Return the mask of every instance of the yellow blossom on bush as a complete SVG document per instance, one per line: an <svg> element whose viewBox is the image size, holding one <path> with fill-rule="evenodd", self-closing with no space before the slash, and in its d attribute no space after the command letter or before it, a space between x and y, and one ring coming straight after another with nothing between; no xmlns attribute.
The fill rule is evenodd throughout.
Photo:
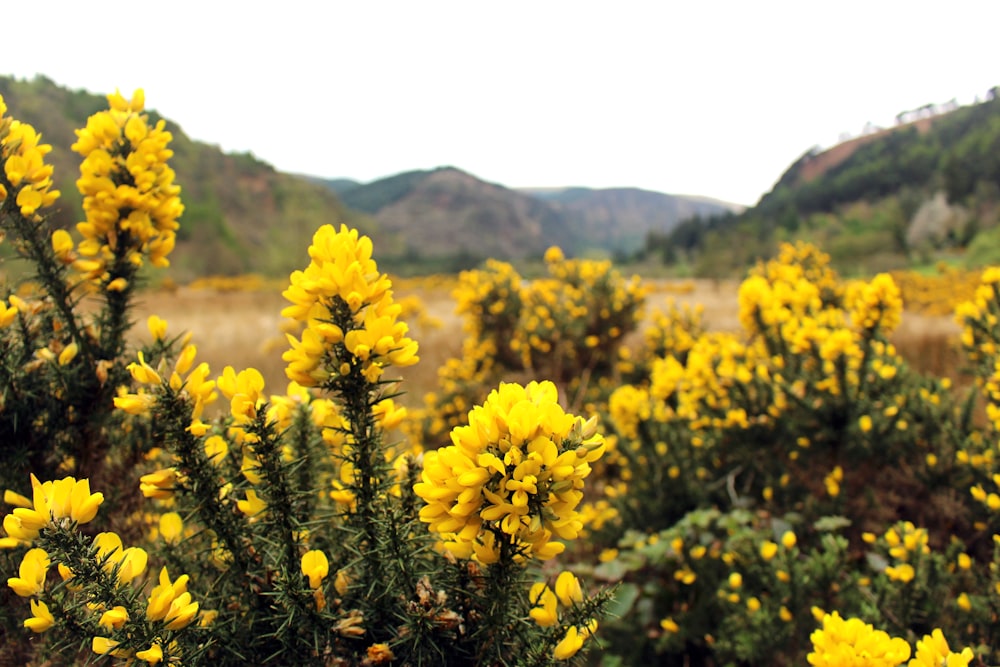
<svg viewBox="0 0 1000 667"><path fill-rule="evenodd" d="M168 629L175 630L184 628L193 620L198 611L199 604L192 601L187 589L188 575L181 575L175 580L171 581L166 566L160 572L157 586L153 588L148 599L146 614L147 619L154 621L162 621Z"/></svg>
<svg viewBox="0 0 1000 667"><path fill-rule="evenodd" d="M174 172L166 163L173 153L167 146L173 138L162 119L150 128L147 115L143 114L144 96L140 89L131 100L126 100L118 93L108 96L109 108L90 117L85 128L76 131L78 139L71 148L84 158L77 186L84 198L83 207L87 219L76 226L83 238L77 249L83 260L76 262L80 272L93 281L110 283L123 276L111 275L107 271L123 271L118 260L138 268L146 256L154 266L162 267L170 264L166 257L174 247L177 221L184 209L179 197L180 187L174 183Z"/></svg>
<svg viewBox="0 0 1000 667"><path fill-rule="evenodd" d="M97 510L104 499L103 493L90 493L89 479L77 480L73 477L67 477L60 480L41 483L35 476L31 475L33 494L32 507L16 507L13 512L5 517L3 523L4 529L11 538L32 542L38 535L39 531L51 521L60 522L64 520L74 521L81 524L90 522L96 515Z"/></svg>
<svg viewBox="0 0 1000 667"><path fill-rule="evenodd" d="M329 574L329 565L328 560L324 552L320 550L311 550L302 555L301 562L301 571L309 580L309 584L310 588L315 589L319 588L323 579Z"/></svg>
<svg viewBox="0 0 1000 667"><path fill-rule="evenodd" d="M845 667L853 665L869 667L897 667L911 656L911 648L904 639L890 637L885 631L878 630L856 618L843 619L837 612L825 615L822 619L822 628L816 630L811 634L812 650L807 657L808 663L816 667Z"/></svg>
<svg viewBox="0 0 1000 667"><path fill-rule="evenodd" d="M915 657L909 661L908 667L967 667L975 657L971 648L965 648L959 653L952 652L941 630L936 627L930 635L926 635L917 642Z"/></svg>
<svg viewBox="0 0 1000 667"><path fill-rule="evenodd" d="M7 584L19 597L30 597L37 596L43 589L50 562L47 552L40 548L33 548L25 553L19 567L19 576L8 579Z"/></svg>
<svg viewBox="0 0 1000 667"><path fill-rule="evenodd" d="M30 605L32 616L24 621L23 626L36 633L40 633L46 631L54 624L55 620L48 607L44 601L34 599L30 601Z"/></svg>
<svg viewBox="0 0 1000 667"><path fill-rule="evenodd" d="M0 133L0 163L7 180L14 189L10 192L0 185L0 203L12 194L22 216L34 220L39 209L50 206L61 196L58 190L51 190L53 167L44 163L44 158L51 150L51 146L41 143L41 136L31 125L6 117L6 107L0 95L0 130L7 129Z"/></svg>
<svg viewBox="0 0 1000 667"><path fill-rule="evenodd" d="M445 547L461 558L474 554L483 562L495 562L505 542L515 549L508 556L534 556L546 560L565 549L551 538L575 539L583 527L576 509L583 497L583 481L591 471L590 464L604 454L604 438L596 432L596 423L566 413L559 404L555 385L548 381L525 386L503 383L469 413L469 424L452 430L453 445L425 453L422 477L413 490L428 503L418 514L431 530L446 537Z"/></svg>
<svg viewBox="0 0 1000 667"><path fill-rule="evenodd" d="M390 279L380 273L372 256L371 239L343 225L338 232L332 225L323 225L315 234L309 250L311 261L307 269L291 273L290 286L282 294L292 305L281 311L284 316L305 324L305 329L299 338L286 334L292 348L284 353L283 358L288 364L286 371L289 378L306 387L319 385L332 376L345 376L356 367L370 384L378 381L385 366L408 366L418 362L416 342L406 337L408 326L397 319L403 308L393 301Z"/></svg>

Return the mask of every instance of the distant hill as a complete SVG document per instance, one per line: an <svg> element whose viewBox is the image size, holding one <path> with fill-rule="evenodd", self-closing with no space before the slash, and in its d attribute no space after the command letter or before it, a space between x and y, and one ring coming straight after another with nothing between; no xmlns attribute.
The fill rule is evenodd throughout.
<svg viewBox="0 0 1000 667"><path fill-rule="evenodd" d="M629 253L640 247L650 230L667 232L684 219L696 215L713 215L743 207L700 197L677 196L631 188L598 189L582 188L527 188L516 190L483 181L452 166L405 172L340 192L344 205L373 216L385 235L401 234L393 250L417 261L456 257L467 263L486 256L510 259L537 256L554 243L573 253Z"/></svg>
<svg viewBox="0 0 1000 667"><path fill-rule="evenodd" d="M650 232L667 233L683 220L699 216L709 216L744 210L743 206L702 197L667 194L635 188L596 189L573 187L574 188L529 190L528 193L550 202L571 219L574 231L586 245L612 249L619 253L632 253L642 245Z"/></svg>
<svg viewBox="0 0 1000 667"><path fill-rule="evenodd" d="M346 178L330 179L326 179L310 176L305 177L324 185L335 192L338 196L342 196L346 192L355 189L363 184L359 181Z"/></svg>
<svg viewBox="0 0 1000 667"><path fill-rule="evenodd" d="M181 281L205 274L233 274L254 272L275 276L285 275L307 261L306 249L315 229L323 223L345 221L368 233L375 231L373 219L345 208L331 188L304 178L285 174L249 154L225 154L217 147L190 140L177 124L167 119L167 126L175 137L170 147L176 152L171 161L186 209L178 233L178 248L172 255L171 277ZM74 184L79 172L80 157L68 148L75 140L74 129L84 126L89 115L108 107L106 97L63 88L43 76L27 81L0 76L0 95L4 96L10 115L32 124L54 148L48 158L55 167L54 181L62 194L55 220L60 226L69 227L82 218L81 199ZM157 111L149 111L151 118L159 118Z"/></svg>
<svg viewBox="0 0 1000 667"><path fill-rule="evenodd" d="M738 215L705 216L686 222L669 233L651 238L644 253L661 253L669 263L690 263L697 274L738 274L757 259L771 255L780 241L801 239L814 242L831 255L836 266L847 272L867 272L931 264L940 259L969 266L1000 262L1000 88L991 89L983 102L961 107L951 103L901 114L895 127L878 130L826 150L810 149L791 165L758 204Z"/></svg>
<svg viewBox="0 0 1000 667"><path fill-rule="evenodd" d="M360 186L343 194L344 204L371 215L377 220L379 230L376 240L382 242L383 251L413 264L424 264L448 270L473 266L490 257L508 260L540 256L551 244L571 249L576 246L576 239L567 219L545 202L499 185L486 182L453 167L442 167L431 170L406 172Z"/></svg>

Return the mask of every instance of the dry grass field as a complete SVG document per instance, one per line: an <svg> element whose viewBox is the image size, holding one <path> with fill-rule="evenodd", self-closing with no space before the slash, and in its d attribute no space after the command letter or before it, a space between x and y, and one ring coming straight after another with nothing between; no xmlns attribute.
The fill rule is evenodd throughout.
<svg viewBox="0 0 1000 667"><path fill-rule="evenodd" d="M283 319L279 313L286 303L277 289L270 291L225 291L186 288L169 291L148 291L141 295L136 314L135 341L148 340L149 334L144 325L147 316L154 313L167 320L171 335L190 331L198 348L198 359L209 363L214 373L220 373L225 365L231 365L238 370L252 365L261 371L270 392L282 394L287 384L280 355L288 346L281 329ZM405 283L395 291L397 298L405 302L409 296L422 303L423 311L404 318L411 327L411 336L419 342L421 363L405 370L404 403L418 406L424 393L435 387L437 368L448 358L459 354L462 342L461 319L454 313L455 303L448 286L409 286ZM960 358L955 343L959 330L950 317L935 317L906 313L895 340L902 355L919 370L960 381ZM704 307L703 320L710 330L735 331L739 329L737 302L738 282L705 281L678 283L656 281L647 302L648 314L663 308L672 300L679 304L700 304Z"/></svg>

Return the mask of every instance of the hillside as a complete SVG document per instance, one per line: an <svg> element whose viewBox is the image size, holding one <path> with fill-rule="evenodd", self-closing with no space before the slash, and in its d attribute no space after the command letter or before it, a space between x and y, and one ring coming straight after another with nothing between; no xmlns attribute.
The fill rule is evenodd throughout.
<svg viewBox="0 0 1000 667"><path fill-rule="evenodd" d="M205 274L233 274L254 272L274 276L285 276L305 260L304 251L315 229L325 222L346 221L369 233L375 231L372 219L345 208L330 188L301 177L285 174L248 154L225 154L217 147L190 140L176 123L166 120L174 137L172 162L186 208L178 234L178 249L172 256L172 278L182 281ZM107 107L106 97L68 90L41 76L27 82L0 76L0 93L6 101L11 116L30 122L43 134L43 140L54 147L49 158L55 169L54 181L62 194L55 222L65 228L82 219L81 200L75 186L81 159L68 148L75 140L74 129L84 126L89 115ZM150 111L151 117L159 117L156 111Z"/></svg>
<svg viewBox="0 0 1000 667"><path fill-rule="evenodd" d="M567 220L546 203L496 184L488 183L453 167L443 167L434 170L406 172L347 191L343 195L344 204L370 214L377 220L379 230L375 240L382 242L383 253L404 258L407 263L449 270L471 267L490 257L507 260L540 257L551 244L573 249L577 244L577 239Z"/></svg>
<svg viewBox="0 0 1000 667"><path fill-rule="evenodd" d="M587 188L566 188L562 189L534 191L535 195L548 201L573 221L573 230L591 246L609 248L620 253L632 253L641 247L650 232L667 233L682 221L697 216L708 216L744 210L741 206L700 197L667 194L634 188L591 189Z"/></svg>
<svg viewBox="0 0 1000 667"><path fill-rule="evenodd" d="M825 151L810 150L793 163L757 205L739 215L711 216L687 222L670 233L651 238L644 254L661 254L668 263L686 264L698 275L737 275L758 258L771 256L780 241L801 239L814 242L832 255L835 265L847 272L866 272L932 264L939 260L968 265L1000 261L1000 89L988 91L985 102L945 110L837 145Z"/></svg>
<svg viewBox="0 0 1000 667"><path fill-rule="evenodd" d="M437 262L447 258L450 265L472 264L487 256L510 259L538 256L550 245L556 244L573 253L631 253L641 246L649 231L667 232L683 220L695 215L714 215L742 207L699 197L677 196L631 188L598 189L580 188L536 188L515 190L484 181L453 167L405 172L339 192L344 205L373 216L385 236L398 236L392 250L415 262Z"/></svg>

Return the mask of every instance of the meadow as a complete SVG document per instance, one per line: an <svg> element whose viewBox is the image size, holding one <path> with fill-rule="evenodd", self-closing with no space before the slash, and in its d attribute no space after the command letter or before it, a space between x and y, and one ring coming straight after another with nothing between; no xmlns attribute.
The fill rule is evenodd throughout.
<svg viewBox="0 0 1000 667"><path fill-rule="evenodd" d="M190 331L198 342L199 354L212 368L257 366L269 387L278 388L287 382L282 354L286 348L280 311L287 304L280 294L284 286L252 279L229 279L224 287L214 286L211 280L192 286L144 291L137 300L136 317L139 322L156 313L179 331ZM405 379L404 404L418 406L424 394L436 388L438 370L447 359L460 355L462 344L462 321L453 292L459 277L443 275L424 279L393 279L399 299L411 302L418 317L409 319L413 335L421 344L421 362L399 374ZM903 310L902 322L892 339L907 362L922 372L949 378L962 385L970 380L963 371L958 341L960 329L950 312L933 314L924 306ZM703 279L669 280L658 278L642 280L651 288L640 330L651 325L651 314L672 304L702 308L704 327L709 331L739 331L738 282ZM137 326L132 344L148 342L149 332ZM640 337L636 332L627 341L634 346Z"/></svg>

